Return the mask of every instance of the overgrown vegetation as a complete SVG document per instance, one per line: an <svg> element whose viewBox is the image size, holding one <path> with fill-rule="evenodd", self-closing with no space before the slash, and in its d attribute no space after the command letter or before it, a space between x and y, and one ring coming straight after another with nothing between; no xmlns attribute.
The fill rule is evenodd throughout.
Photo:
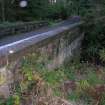
<svg viewBox="0 0 105 105"><path fill-rule="evenodd" d="M55 98L58 97L61 99L65 99L71 102L75 102L77 104L82 103L85 105L104 105L105 103L104 99L105 95L105 77L104 79L105 72L105 68L101 66L97 66L87 63L79 63L73 62L75 63L70 63L54 70L49 70L45 67L43 63L43 60L39 55L33 54L26 57L22 60L21 65L17 69L15 73L14 82L15 83L11 84L11 92L12 92L11 96L7 99L6 100L1 97L0 100L0 105L18 105L22 104L23 105L33 103L38 105L43 105L45 103L50 103L51 99L52 101L55 96ZM44 99L43 98L45 99L41 101L42 104L40 104L40 100L40 99ZM36 98L33 97L37 96L36 97ZM57 105L55 104L54 104L52 105Z"/></svg>
<svg viewBox="0 0 105 105"><path fill-rule="evenodd" d="M105 1L103 0L95 0L97 1L91 0L68 0L62 1L52 4L50 4L48 0L29 0L28 2L28 6L25 8L20 8L19 5L19 1L17 0L1 0L0 2L0 6L2 7L0 14L0 22L9 21L9 22L24 21L43 20L47 19L48 21L66 19L70 16L78 15L82 17L85 21L85 25L84 25L83 29L85 33L85 36L82 47L81 62L83 63L71 63L67 65L63 66L52 71L48 70L45 66L45 62L43 61L41 55L37 56L34 54L30 55L22 60L21 64L19 68L16 68L18 72L13 73L17 77L14 77L14 82L11 86L11 96L7 99L2 98L4 97L0 97L0 105L31 105L31 103L34 103L38 105L47 105L46 102L51 104L52 100L51 101L52 97L59 97L67 100L74 101L78 103L82 102L85 105L105 105L105 66L105 31L105 27L104 18L102 18L105 14ZM41 97L47 98L40 102L40 98L43 98ZM45 57L44 60L46 59ZM35 60L38 59L40 60Z"/></svg>
<svg viewBox="0 0 105 105"><path fill-rule="evenodd" d="M104 54L105 44L105 32L104 30L105 26L104 19L98 18L100 19L95 20L95 18L92 18L94 19L90 21L89 24L88 23L85 27L84 25L85 31L85 37L83 43L83 49L82 56L83 60L87 61L88 59L88 61L99 65L100 64L104 64L104 58L105 52ZM94 22L91 22L92 21Z"/></svg>

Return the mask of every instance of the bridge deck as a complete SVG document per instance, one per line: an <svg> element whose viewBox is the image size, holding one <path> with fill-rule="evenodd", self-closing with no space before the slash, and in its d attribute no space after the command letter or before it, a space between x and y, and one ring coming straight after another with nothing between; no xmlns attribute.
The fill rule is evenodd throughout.
<svg viewBox="0 0 105 105"><path fill-rule="evenodd" d="M12 36L7 37L0 40L0 55L9 54L12 49L13 51L14 52L18 51L28 46L36 43L40 41L53 36L59 33L65 31L63 30L68 30L70 28L74 28L72 27L77 26L81 24L80 19L72 19L74 18L67 20L56 25L52 27L48 27L40 29L41 30L34 31L24 34Z"/></svg>

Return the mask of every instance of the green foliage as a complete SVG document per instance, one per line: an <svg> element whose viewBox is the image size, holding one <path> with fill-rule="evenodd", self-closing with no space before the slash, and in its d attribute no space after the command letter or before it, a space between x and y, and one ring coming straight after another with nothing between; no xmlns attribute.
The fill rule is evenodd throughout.
<svg viewBox="0 0 105 105"><path fill-rule="evenodd" d="M75 75L73 68L71 67L70 69L66 69L68 68L64 69L64 72L67 78L71 80L75 80L76 79L74 73Z"/></svg>
<svg viewBox="0 0 105 105"><path fill-rule="evenodd" d="M100 49L99 56L100 54L100 58L104 63L105 59L105 48L101 50Z"/></svg>
<svg viewBox="0 0 105 105"><path fill-rule="evenodd" d="M27 80L31 81L32 79L33 74L32 73L32 69L31 68L26 66L27 67L23 66L22 72L27 79Z"/></svg>
<svg viewBox="0 0 105 105"><path fill-rule="evenodd" d="M71 92L68 96L67 98L71 101L74 101L75 102L79 100L79 97L76 92Z"/></svg>
<svg viewBox="0 0 105 105"><path fill-rule="evenodd" d="M28 2L28 6L24 8L19 7L19 1L17 0L1 0L0 5L0 7L3 7L2 9L0 9L0 20L3 21L1 20L12 21L28 21L32 20L31 21L36 19L40 20L41 19L65 19L70 16L77 15L84 16L82 17L86 16L91 13L94 15L96 14L97 16L97 14L102 15L104 15L105 11L104 9L105 3L103 0L96 2L98 1L90 0L57 0L57 3L52 4L48 1L50 0L29 0ZM100 7L100 11L98 12L96 8L99 4ZM3 9L4 9L4 16L2 16L3 14ZM4 4L4 8L3 6L3 2Z"/></svg>
<svg viewBox="0 0 105 105"><path fill-rule="evenodd" d="M37 18L45 18L47 14L48 4L48 0L31 0L29 1L29 5L28 10L30 14L31 12L30 17L32 15L36 17ZM44 14L43 15L43 13L44 13Z"/></svg>
<svg viewBox="0 0 105 105"><path fill-rule="evenodd" d="M0 105L4 105L5 101L6 100L3 100L0 96Z"/></svg>
<svg viewBox="0 0 105 105"><path fill-rule="evenodd" d="M11 96L7 99L5 104L0 104L1 105L20 105L20 96L16 95L12 96Z"/></svg>
<svg viewBox="0 0 105 105"><path fill-rule="evenodd" d="M100 105L105 105L105 93L104 93L101 100Z"/></svg>
<svg viewBox="0 0 105 105"><path fill-rule="evenodd" d="M14 105L14 98L11 96L7 99L6 104L7 105Z"/></svg>
<svg viewBox="0 0 105 105"><path fill-rule="evenodd" d="M51 71L45 71L43 74L44 80L52 86L57 86L64 80L65 76L63 71L61 70L55 70Z"/></svg>
<svg viewBox="0 0 105 105"><path fill-rule="evenodd" d="M91 20L90 24L91 22L90 26L88 23L88 26L85 27L86 31L85 29L86 32L85 37L83 44L83 48L82 57L87 60L93 60L91 59L95 58L96 62L99 61L100 61L100 53L104 53L99 51L101 50L99 49L104 49L105 43L104 38L105 40L105 29L104 31L105 26L103 21L98 21L94 23L93 24L94 20L93 22Z"/></svg>
<svg viewBox="0 0 105 105"><path fill-rule="evenodd" d="M92 71L88 72L88 75L87 76L89 84L93 86L97 84L104 84L105 82L104 80L100 79L96 73L97 72Z"/></svg>
<svg viewBox="0 0 105 105"><path fill-rule="evenodd" d="M85 90L90 87L90 85L88 81L86 80L79 80L81 81L77 82L77 91L79 92L83 92L81 91Z"/></svg>
<svg viewBox="0 0 105 105"><path fill-rule="evenodd" d="M68 79L72 80L76 80L76 72L78 72L80 70L81 73L82 71L83 70L83 72L85 71L82 69L81 68L83 68L83 64L82 66L81 63L71 63L69 64L64 66L63 69L65 74Z"/></svg>
<svg viewBox="0 0 105 105"><path fill-rule="evenodd" d="M20 96L18 95L14 95L14 104L16 105L20 105Z"/></svg>
<svg viewBox="0 0 105 105"><path fill-rule="evenodd" d="M54 88L53 91L53 95L55 96L62 97L63 96L60 90L56 88Z"/></svg>

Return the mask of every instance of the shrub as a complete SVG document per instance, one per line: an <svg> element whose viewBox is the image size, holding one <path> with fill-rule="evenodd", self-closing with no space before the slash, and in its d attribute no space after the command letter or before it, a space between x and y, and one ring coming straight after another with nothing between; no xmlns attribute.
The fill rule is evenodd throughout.
<svg viewBox="0 0 105 105"><path fill-rule="evenodd" d="M94 18L92 23L92 21L88 22L90 24L86 25L85 30L85 38L83 42L83 49L82 56L84 60L87 60L92 61L98 64L99 64L100 60L100 49L104 49L105 47L105 29L104 31L105 26L103 22L104 21L97 21L99 20L95 21L94 22Z"/></svg>
<svg viewBox="0 0 105 105"><path fill-rule="evenodd" d="M100 55L100 59L104 62L105 62L105 48L104 48L100 50L99 55Z"/></svg>

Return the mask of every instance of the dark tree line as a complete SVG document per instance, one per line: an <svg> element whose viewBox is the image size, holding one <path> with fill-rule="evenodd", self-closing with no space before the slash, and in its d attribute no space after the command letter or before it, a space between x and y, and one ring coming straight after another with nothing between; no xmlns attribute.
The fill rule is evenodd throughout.
<svg viewBox="0 0 105 105"><path fill-rule="evenodd" d="M64 18L64 19L68 17L73 15L77 15L86 16L86 15L91 13L95 15L104 14L105 9L105 1L103 0L57 0L57 2L52 4L52 3L48 2L52 0L28 0L28 4L27 7L23 8L22 9L19 5L20 0L0 0L0 21L30 21L38 19L55 19ZM103 11L101 12L96 12L98 11Z"/></svg>

